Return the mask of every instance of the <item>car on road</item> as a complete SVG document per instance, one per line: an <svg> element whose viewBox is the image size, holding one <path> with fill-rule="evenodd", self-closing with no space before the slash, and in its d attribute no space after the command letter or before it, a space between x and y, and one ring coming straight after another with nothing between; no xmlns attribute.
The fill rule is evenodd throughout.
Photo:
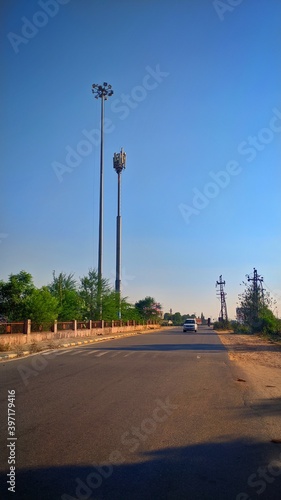
<svg viewBox="0 0 281 500"><path fill-rule="evenodd" d="M198 327L196 320L197 319L192 318L185 320L185 321L183 325L183 332L189 331L193 331L196 332Z"/></svg>

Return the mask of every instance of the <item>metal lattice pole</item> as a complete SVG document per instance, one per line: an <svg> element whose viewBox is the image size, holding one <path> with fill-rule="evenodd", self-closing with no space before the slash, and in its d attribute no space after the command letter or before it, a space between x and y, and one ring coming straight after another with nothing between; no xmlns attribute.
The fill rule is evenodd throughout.
<svg viewBox="0 0 281 500"><path fill-rule="evenodd" d="M113 166L118 176L118 192L117 207L116 230L116 270L115 291L118 296L118 316L121 320L121 176L122 170L126 168L126 154L121 147L120 153L114 153L113 160Z"/></svg>
<svg viewBox="0 0 281 500"><path fill-rule="evenodd" d="M221 307L219 321L228 321L227 307L226 304L226 295L227 295L224 290L225 282L226 281L222 281L222 275L220 275L219 279L220 280L216 282L216 286L219 286L219 292L216 294L220 297Z"/></svg>

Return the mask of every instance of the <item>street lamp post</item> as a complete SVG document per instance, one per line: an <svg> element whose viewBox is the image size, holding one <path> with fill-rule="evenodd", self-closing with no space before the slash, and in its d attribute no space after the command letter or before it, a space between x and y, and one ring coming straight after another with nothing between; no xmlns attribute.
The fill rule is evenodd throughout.
<svg viewBox="0 0 281 500"><path fill-rule="evenodd" d="M122 170L126 168L126 154L121 147L121 153L114 153L113 160L113 166L118 176L118 193L117 208L116 231L116 270L115 291L118 296L118 315L121 320L121 176Z"/></svg>
<svg viewBox="0 0 281 500"><path fill-rule="evenodd" d="M92 85L92 92L95 96L96 99L101 98L101 131L100 154L100 188L99 211L99 229L98 252L98 306L100 315L100 319L102 319L102 299L101 295L102 283L102 268L103 246L103 156L104 122L104 101L108 99L108 97L112 96L113 94L112 86L105 82L101 85L95 84Z"/></svg>

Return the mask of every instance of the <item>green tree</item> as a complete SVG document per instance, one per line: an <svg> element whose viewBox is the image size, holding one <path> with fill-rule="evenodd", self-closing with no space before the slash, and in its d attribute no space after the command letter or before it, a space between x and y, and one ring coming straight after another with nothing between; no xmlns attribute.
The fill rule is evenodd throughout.
<svg viewBox="0 0 281 500"><path fill-rule="evenodd" d="M83 315L82 308L83 310L83 301L77 289L77 284L73 274L67 274L60 272L57 277L54 270L53 273L53 279L52 283L47 286L51 294L58 300L59 304L58 319L61 321L67 321L75 319L81 320Z"/></svg>
<svg viewBox="0 0 281 500"><path fill-rule="evenodd" d="M27 314L29 319L34 323L41 324L45 322L52 323L57 319L58 315L59 307L59 303L58 299L51 294L47 287L43 287L40 289L34 289L32 293L28 297L26 301Z"/></svg>
<svg viewBox="0 0 281 500"><path fill-rule="evenodd" d="M99 319L100 314L98 300L98 274L96 270L90 269L87 275L80 279L80 284L79 293L83 303L83 313L85 319ZM116 308L115 302L116 298L111 295L112 291L110 286L108 280L102 278L101 285L102 306L103 316L105 320L108 315L108 310L112 310L112 302L113 300L115 310ZM114 316L108 319L112 319L116 316Z"/></svg>
<svg viewBox="0 0 281 500"><path fill-rule="evenodd" d="M135 303L135 307L139 313L140 317L146 320L156 319L160 317L161 317L162 308L160 304L155 301L155 299L149 296L146 296L145 298Z"/></svg>
<svg viewBox="0 0 281 500"><path fill-rule="evenodd" d="M179 326L183 324L182 316L180 312L177 312L173 314L172 317L173 324Z"/></svg>
<svg viewBox="0 0 281 500"><path fill-rule="evenodd" d="M7 317L11 321L20 321L28 319L27 299L33 292L35 288L33 282L32 275L24 271L21 271L17 274L11 274L7 282L0 281L0 313Z"/></svg>
<svg viewBox="0 0 281 500"><path fill-rule="evenodd" d="M255 286L254 283L249 284L245 283L246 287L244 292L240 297L240 304L239 306L243 323L251 333L266 333L264 334L277 333L280 331L280 327L278 319L276 318L271 309L272 305L272 301L269 292L264 294L264 292L261 287Z"/></svg>
<svg viewBox="0 0 281 500"><path fill-rule="evenodd" d="M121 299L121 316L123 321L133 320L138 321L142 319L138 311L135 306L127 301L127 297Z"/></svg>

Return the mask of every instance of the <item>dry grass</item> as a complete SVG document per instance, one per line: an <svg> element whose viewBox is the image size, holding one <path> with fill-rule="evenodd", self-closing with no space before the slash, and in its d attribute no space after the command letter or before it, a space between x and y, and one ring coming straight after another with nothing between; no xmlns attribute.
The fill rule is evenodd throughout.
<svg viewBox="0 0 281 500"><path fill-rule="evenodd" d="M8 343L4 343L6 344L0 344L0 352L5 352L10 350L10 344Z"/></svg>

